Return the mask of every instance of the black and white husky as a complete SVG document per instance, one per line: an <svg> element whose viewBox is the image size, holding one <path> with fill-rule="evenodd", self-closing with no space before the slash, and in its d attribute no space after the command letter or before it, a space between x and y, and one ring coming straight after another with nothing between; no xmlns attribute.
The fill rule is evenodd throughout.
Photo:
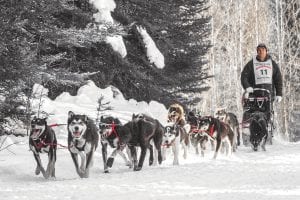
<svg viewBox="0 0 300 200"><path fill-rule="evenodd" d="M181 126L174 122L169 122L165 125L163 139L162 138L163 151L163 160L167 159L166 158L166 148L172 147L172 149L174 157L173 161L173 165L179 165L179 153L181 146L183 147L184 151L183 156L185 160L187 157L187 149L190 144L190 142L188 134L185 128L181 127Z"/></svg>
<svg viewBox="0 0 300 200"><path fill-rule="evenodd" d="M154 145L157 150L158 156L157 155L159 165L162 161L161 150L161 143L163 132L163 128L161 124L157 120L153 119L149 116L143 115L139 115L137 116L133 115L133 120L130 121L123 125L114 123L118 121L112 117L101 118L100 124L108 125L107 127L103 126L100 130L102 149L103 160L104 166L104 171L108 172L107 167L111 166L113 158L107 159L107 147L108 143L112 148L117 148L117 151L121 152L126 145L129 147L130 151L131 162L134 171L138 171L142 169L144 161L146 154L146 150L151 148L150 141L152 140L154 141ZM136 147L140 147L141 149L139 160L137 158L137 152ZM151 149L150 153L153 151Z"/></svg>
<svg viewBox="0 0 300 200"><path fill-rule="evenodd" d="M234 138L234 134L232 130L229 125L222 122L219 119L211 117L202 117L199 122L199 130L208 133L207 135L208 137L213 139L216 143L216 147L214 155L214 157L212 158L216 159L222 143L226 144L226 151L227 155L231 155L233 150L232 149L233 142Z"/></svg>
<svg viewBox="0 0 300 200"><path fill-rule="evenodd" d="M130 135L130 131L126 128L120 130L120 127L122 127L122 125L121 121L117 118L110 116L105 117L101 116L100 121L99 127L99 131L101 139L100 140L102 147L102 156L104 168L104 172L106 173L110 172L108 168L111 168L113 164L115 158L118 153L124 160L126 165L130 167L131 169L132 165L132 164L129 157L130 157L130 151L127 147L126 149L128 157L126 156L124 152L123 154L123 149L126 147L129 140ZM108 146L109 146L114 149L108 158ZM121 136L117 135L119 134L123 135ZM121 140L122 142L119 141Z"/></svg>
<svg viewBox="0 0 300 200"><path fill-rule="evenodd" d="M30 149L33 153L35 159L37 163L37 166L35 172L36 175L40 174L41 171L43 175L47 180L50 176L51 177L55 178L55 168L56 156L57 142L55 133L53 129L49 126L47 124L46 118L38 118L34 117L31 122L31 130L29 138L29 145ZM40 157L40 153L47 153L48 155L48 161L47 168L46 171L42 165L42 162Z"/></svg>
<svg viewBox="0 0 300 200"><path fill-rule="evenodd" d="M75 114L71 111L69 111L68 116L68 148L71 154L76 170L78 174L81 178L85 178L89 177L89 170L92 164L93 154L97 147L99 141L99 137L95 123L85 115L81 115ZM79 155L81 159L81 164L79 168L78 155Z"/></svg>

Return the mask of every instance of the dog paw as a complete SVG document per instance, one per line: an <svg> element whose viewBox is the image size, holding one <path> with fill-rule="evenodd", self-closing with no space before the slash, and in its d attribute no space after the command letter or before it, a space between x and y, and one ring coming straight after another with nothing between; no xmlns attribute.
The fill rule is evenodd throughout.
<svg viewBox="0 0 300 200"><path fill-rule="evenodd" d="M52 176L50 176L46 179L48 180L55 181L56 179L55 175L54 177Z"/></svg>
<svg viewBox="0 0 300 200"><path fill-rule="evenodd" d="M149 166L152 166L153 164L153 160L149 160Z"/></svg>
<svg viewBox="0 0 300 200"><path fill-rule="evenodd" d="M161 165L162 164L162 160L158 160L158 164Z"/></svg>
<svg viewBox="0 0 300 200"><path fill-rule="evenodd" d="M45 173L41 172L43 173L43 177L46 179L49 179L50 175L49 172L43 172Z"/></svg>
<svg viewBox="0 0 300 200"><path fill-rule="evenodd" d="M38 175L39 175L41 171L39 167L37 167L35 171L35 174Z"/></svg>
<svg viewBox="0 0 300 200"><path fill-rule="evenodd" d="M130 168L134 167L133 166L131 162L129 160L126 164L126 166L128 166Z"/></svg>
<svg viewBox="0 0 300 200"><path fill-rule="evenodd" d="M83 170L79 169L78 168L77 172L80 177L81 178L85 178L85 174L86 174Z"/></svg>
<svg viewBox="0 0 300 200"><path fill-rule="evenodd" d="M83 178L89 178L89 173L87 172L83 174Z"/></svg>
<svg viewBox="0 0 300 200"><path fill-rule="evenodd" d="M179 161L173 161L173 165L179 165Z"/></svg>
<svg viewBox="0 0 300 200"><path fill-rule="evenodd" d="M85 175L86 174L81 173L79 174L78 174L80 178L86 178Z"/></svg>
<svg viewBox="0 0 300 200"><path fill-rule="evenodd" d="M114 158L110 157L109 159L108 157L107 163L106 163L108 167L110 167L111 168L113 164L114 160Z"/></svg>
<svg viewBox="0 0 300 200"><path fill-rule="evenodd" d="M109 173L109 170L107 169L103 171L105 172L103 173Z"/></svg>
<svg viewBox="0 0 300 200"><path fill-rule="evenodd" d="M135 168L134 166L134 171L140 171L142 168L143 167L137 166Z"/></svg>

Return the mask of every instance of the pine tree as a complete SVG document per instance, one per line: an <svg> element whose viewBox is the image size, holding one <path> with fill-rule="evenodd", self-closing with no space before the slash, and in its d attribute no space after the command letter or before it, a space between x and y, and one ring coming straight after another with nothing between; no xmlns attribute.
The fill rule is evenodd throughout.
<svg viewBox="0 0 300 200"><path fill-rule="evenodd" d="M88 0L55 0L51 1L41 0L8 1L0 0L1 13L0 18L0 37L1 79L0 91L5 91L14 84L18 87L24 84L24 89L31 88L33 83L41 83L49 89L49 97L53 99L65 90L75 96L78 88L88 79L92 79L97 86L104 87L112 85L120 89L126 98L133 98L146 101L155 100L165 103L169 102L179 94L199 92L203 90L200 81L208 77L203 67L206 62L204 57L210 45L204 39L209 32L209 18L197 16L205 10L206 1L161 0L145 1L130 0L126 1L116 0L117 6L113 15L114 19L123 25L96 24L91 16L97 11L88 4ZM155 42L158 48L165 55L166 67L162 71L149 62L142 39L136 29L137 24L143 26ZM123 35L128 53L127 57L123 58L112 50L111 46L105 42L106 36L115 35Z"/></svg>
<svg viewBox="0 0 300 200"><path fill-rule="evenodd" d="M209 33L209 18L204 15L207 9L207 1L198 1L200 0L186 1L180 0L174 1L170 0L166 1L161 0L147 1L141 1L129 0L127 1L117 0L117 8L113 14L113 18L126 25L133 23L145 27L147 31L153 39L158 47L165 57L166 67L162 70L158 70L148 65L144 49L138 37L134 30L134 25L130 36L126 38L126 45L130 47L129 52L128 59L136 64L140 65L143 70L147 72L150 81L144 83L151 87L156 88L160 95L159 100L168 103L174 98L183 94L199 93L207 88L203 87L203 80L209 77L203 67L206 63L205 56L209 50L210 44L206 39ZM195 95L191 97L198 99ZM155 96L155 93L149 96Z"/></svg>

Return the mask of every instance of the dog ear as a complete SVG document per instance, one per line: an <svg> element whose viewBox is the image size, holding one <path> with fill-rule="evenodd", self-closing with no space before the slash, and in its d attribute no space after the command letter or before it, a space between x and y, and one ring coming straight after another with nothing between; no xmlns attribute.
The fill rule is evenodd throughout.
<svg viewBox="0 0 300 200"><path fill-rule="evenodd" d="M88 120L88 116L85 115L84 118L85 122L89 121Z"/></svg>
<svg viewBox="0 0 300 200"><path fill-rule="evenodd" d="M138 116L133 113L132 116L132 120L136 118Z"/></svg>
<svg viewBox="0 0 300 200"><path fill-rule="evenodd" d="M71 111L69 111L68 114L68 119L72 118L74 115L75 114Z"/></svg>

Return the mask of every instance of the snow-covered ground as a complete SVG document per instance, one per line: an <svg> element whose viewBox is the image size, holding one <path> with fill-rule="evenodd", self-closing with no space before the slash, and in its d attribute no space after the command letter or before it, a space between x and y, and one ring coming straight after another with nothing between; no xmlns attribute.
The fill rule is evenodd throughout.
<svg viewBox="0 0 300 200"><path fill-rule="evenodd" d="M230 200L234 199L243 200L267 199L274 200L296 200L300 199L300 143L287 143L276 137L273 145L268 145L266 152L260 151L254 152L248 147L240 147L230 158L220 154L216 160L212 159L213 153L208 147L204 158L196 154L192 146L189 150L188 157L185 161L181 155L178 166L172 166L172 155L170 151L167 152L167 159L159 166L148 166L147 158L141 171L136 172L127 168L121 158L117 156L113 166L108 174L103 173L103 167L100 144L96 152L89 179L81 179L77 174L69 152L64 148L59 148L57 152L56 173L56 179L46 180L40 175L36 176L34 173L36 165L34 158L28 147L28 137L18 137L10 136L3 143L4 135L0 142L2 148L10 144L16 143L5 150L0 151L0 200L11 200L16 199L20 200L51 199L75 200L90 199L100 200L141 199L145 200L150 199L161 200L175 199ZM115 88L100 89L91 82L80 89L77 96L71 96L65 92L54 101L44 98L43 110L52 113L49 117L49 123L66 123L67 113L70 109L76 113L85 113L95 119L96 115L97 100L101 95L105 96L104 100L110 101L114 109L105 113L117 116L125 122L130 119L132 113L145 112L159 119L163 124L166 117L166 110L164 106L156 102L137 102L133 100L126 101L120 92ZM54 127L60 144L67 144L67 133L66 126ZM37 95L42 92L41 87L36 86ZM45 164L47 155L42 155ZM37 106L38 100L32 103Z"/></svg>
<svg viewBox="0 0 300 200"><path fill-rule="evenodd" d="M277 142L271 146L267 146L267 152L253 152L250 148L242 147L229 158L221 155L215 160L211 159L213 155L211 151L207 149L207 155L203 158L195 154L193 149L190 149L187 160L180 159L180 166L173 166L171 152L161 166L148 166L147 159L142 170L137 172L127 168L119 156L108 174L103 173L103 168L100 148L97 149L93 166L90 173L90 178L84 179L79 178L76 172L68 150L62 149L57 150L56 175L56 180L45 180L41 175L37 176L33 173L36 166L35 161L28 147L27 138L18 138L22 143L11 146L9 150L0 152L0 199L7 200L20 199L24 200L45 199L75 199L106 199L110 200L131 199L203 199L220 199L225 200L233 199L246 200L262 199L279 200L300 199L300 143L293 144Z"/></svg>

